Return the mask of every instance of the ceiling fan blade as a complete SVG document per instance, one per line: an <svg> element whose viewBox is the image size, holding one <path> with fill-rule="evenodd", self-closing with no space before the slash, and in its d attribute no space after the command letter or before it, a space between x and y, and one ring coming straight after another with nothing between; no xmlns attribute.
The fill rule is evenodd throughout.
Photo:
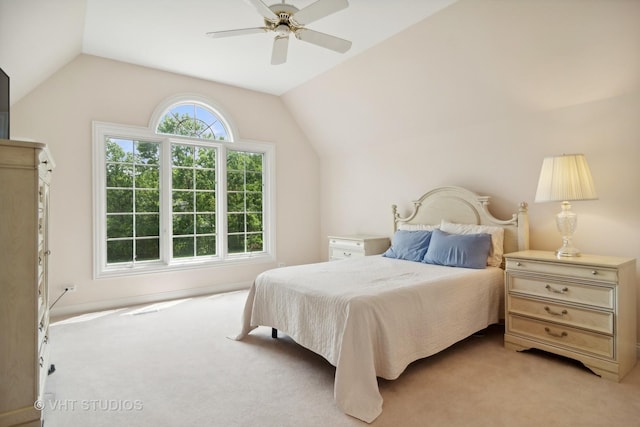
<svg viewBox="0 0 640 427"><path fill-rule="evenodd" d="M350 48L353 42L327 34L304 28L301 29L297 30L295 34L298 39L310 43L341 53L346 53Z"/></svg>
<svg viewBox="0 0 640 427"><path fill-rule="evenodd" d="M256 8L260 15L262 15L266 20L278 22L279 18L263 1L259 0L246 0L250 3Z"/></svg>
<svg viewBox="0 0 640 427"><path fill-rule="evenodd" d="M285 63L287 59L288 47L288 41L289 37L288 36L276 36L274 40L271 62L272 65L277 65Z"/></svg>
<svg viewBox="0 0 640 427"><path fill-rule="evenodd" d="M219 38L235 36L245 35L249 34L262 33L269 31L269 28L265 27L255 27L257 28L252 28L229 30L221 31L207 32L206 35L215 38Z"/></svg>
<svg viewBox="0 0 640 427"><path fill-rule="evenodd" d="M300 10L291 16L291 19L300 25L306 25L317 20L346 8L349 6L348 0L319 0Z"/></svg>

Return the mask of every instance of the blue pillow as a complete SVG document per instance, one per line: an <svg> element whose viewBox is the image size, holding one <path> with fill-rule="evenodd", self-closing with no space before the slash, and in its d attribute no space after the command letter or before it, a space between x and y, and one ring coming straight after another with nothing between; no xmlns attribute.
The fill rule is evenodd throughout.
<svg viewBox="0 0 640 427"><path fill-rule="evenodd" d="M438 230L434 230L432 235L430 244L424 258L423 262L431 264L478 269L482 269L486 267L488 254L491 246L491 235L486 233L472 234L451 234Z"/></svg>
<svg viewBox="0 0 640 427"><path fill-rule="evenodd" d="M416 231L398 230L394 235L392 241L392 246L382 255L386 257L406 260L420 262L422 261L428 248L432 232L423 230Z"/></svg>

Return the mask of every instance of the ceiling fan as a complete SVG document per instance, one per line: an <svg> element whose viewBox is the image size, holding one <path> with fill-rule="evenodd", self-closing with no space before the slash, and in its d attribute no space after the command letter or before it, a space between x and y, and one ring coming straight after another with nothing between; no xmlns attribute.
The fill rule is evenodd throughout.
<svg viewBox="0 0 640 427"><path fill-rule="evenodd" d="M289 35L293 34L297 39L341 53L346 53L350 49L352 42L347 40L306 28L305 25L309 24L348 7L348 0L319 0L301 9L284 2L268 6L261 0L248 0L257 10L264 19L265 26L261 27L209 32L205 34L215 38L252 34L272 31L276 33L272 50L271 65L285 64L287 57Z"/></svg>

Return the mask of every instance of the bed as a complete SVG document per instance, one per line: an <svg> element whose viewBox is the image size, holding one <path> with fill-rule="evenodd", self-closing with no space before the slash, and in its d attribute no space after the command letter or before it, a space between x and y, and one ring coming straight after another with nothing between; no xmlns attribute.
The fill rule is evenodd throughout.
<svg viewBox="0 0 640 427"><path fill-rule="evenodd" d="M415 200L409 216L401 216L396 205L392 206L394 236L392 248L401 248L398 236L430 236L422 261L436 245L435 235L453 239L470 239L481 236L483 242L490 241L488 253L484 251L483 268L466 268L407 260L389 251L385 254L269 270L259 275L249 290L244 310L242 332L235 338L241 340L258 326L267 326L284 332L301 345L322 356L335 367L334 398L339 408L347 414L369 423L381 414L383 400L378 389L377 377L391 380L397 378L411 362L434 354L498 321L504 314L504 287L501 254L529 248L527 205L523 202L509 220L496 219L488 210L489 198L458 187L441 187L428 192Z"/></svg>

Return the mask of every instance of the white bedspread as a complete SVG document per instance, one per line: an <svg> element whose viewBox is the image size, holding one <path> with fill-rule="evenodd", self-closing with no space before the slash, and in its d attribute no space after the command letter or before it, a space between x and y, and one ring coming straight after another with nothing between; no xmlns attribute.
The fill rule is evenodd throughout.
<svg viewBox="0 0 640 427"><path fill-rule="evenodd" d="M243 316L243 329L236 339L241 339L257 326L268 326L283 331L301 345L323 356L336 367L334 393L335 402L345 413L370 423L382 412L382 398L378 389L377 376L387 379L396 379L411 362L438 352L497 321L503 292L503 270L493 267L477 270L430 265L375 256L338 261L275 269L263 273L257 277L248 295Z"/></svg>

